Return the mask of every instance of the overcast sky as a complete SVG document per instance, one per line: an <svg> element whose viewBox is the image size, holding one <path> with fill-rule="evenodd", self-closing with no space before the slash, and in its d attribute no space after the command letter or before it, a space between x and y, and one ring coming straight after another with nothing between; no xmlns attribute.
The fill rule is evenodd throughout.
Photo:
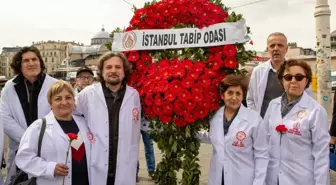
<svg viewBox="0 0 336 185"><path fill-rule="evenodd" d="M90 44L90 39L95 33L100 31L103 24L107 32L111 31L116 27L123 27L127 26L132 16L131 6L121 0L60 0L56 1L46 0L0 0L0 48L4 47L31 45L33 41L51 40L74 41L86 44ZM254 44L248 48L260 51L264 50L266 46L266 39L269 33L278 31L283 32L288 36L289 42L297 42L300 47L315 48L315 28L314 9L316 0L267 0L253 4L249 4L260 0L223 0L223 3L233 8L236 13L242 13L247 21L247 25L250 26L253 33L252 37ZM329 4L332 12L331 19L331 31L336 30L336 0L329 0ZM126 0L138 7L142 7L146 0Z"/></svg>

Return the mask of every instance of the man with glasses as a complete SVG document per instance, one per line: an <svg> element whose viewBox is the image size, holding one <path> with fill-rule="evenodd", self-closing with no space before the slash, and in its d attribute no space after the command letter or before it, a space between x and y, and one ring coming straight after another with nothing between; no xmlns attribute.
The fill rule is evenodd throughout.
<svg viewBox="0 0 336 185"><path fill-rule="evenodd" d="M84 67L79 68L76 75L76 83L74 89L75 87L75 95L77 95L81 90L90 85L92 85L94 79L94 75L93 70L86 66L82 66Z"/></svg>

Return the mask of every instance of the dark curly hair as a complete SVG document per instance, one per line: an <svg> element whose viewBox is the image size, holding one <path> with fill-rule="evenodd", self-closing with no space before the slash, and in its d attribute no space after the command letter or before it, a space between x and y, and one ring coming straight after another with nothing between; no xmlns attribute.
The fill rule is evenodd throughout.
<svg viewBox="0 0 336 185"><path fill-rule="evenodd" d="M124 70L125 76L123 80L123 83L127 83L130 76L130 66L129 62L123 53L117 52L107 52L100 58L99 63L97 76L99 77L99 81L104 84L105 82L105 81L102 75L103 70L105 61L106 61L114 57L117 57L121 59L123 64L123 68Z"/></svg>
<svg viewBox="0 0 336 185"><path fill-rule="evenodd" d="M32 46L27 46L22 48L13 56L12 61L10 65L12 69L16 75L21 74L22 74L21 68L22 60L22 55L28 52L34 52L38 58L40 62L41 67L41 71L44 71L45 69L45 65L39 50L36 47Z"/></svg>
<svg viewBox="0 0 336 185"><path fill-rule="evenodd" d="M293 66L300 66L304 70L306 74L305 75L308 82L305 88L309 88L310 85L312 81L312 71L310 65L308 64L304 61L292 59L288 59L290 60L286 60L281 66L278 72L278 79L280 82L282 87L283 87L282 80L283 80L283 76L286 70Z"/></svg>

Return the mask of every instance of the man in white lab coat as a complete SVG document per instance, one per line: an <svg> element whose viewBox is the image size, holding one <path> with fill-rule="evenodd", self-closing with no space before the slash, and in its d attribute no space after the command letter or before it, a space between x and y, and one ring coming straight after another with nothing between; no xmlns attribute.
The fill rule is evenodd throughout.
<svg viewBox="0 0 336 185"><path fill-rule="evenodd" d="M141 119L141 111L140 98L138 92L134 89L126 84L130 73L130 67L126 58L122 53L108 52L100 59L98 76L101 83L90 85L84 89L78 94L76 111L87 119L88 125L93 137L92 151L91 158L92 162L90 178L92 182L98 185L136 185L136 174L140 135Z"/></svg>
<svg viewBox="0 0 336 185"><path fill-rule="evenodd" d="M283 87L282 89L280 83L277 78L277 71L285 60L285 56L288 50L287 38L284 34L279 32L276 32L269 35L267 39L267 50L270 56L270 60L259 65L255 67L250 78L249 87L246 100L248 107L260 113L263 118L270 102L274 99L281 96L284 92ZM311 96L312 94L311 89L309 88L305 91Z"/></svg>
<svg viewBox="0 0 336 185"><path fill-rule="evenodd" d="M8 172L6 184L16 170L16 168L13 162L22 136L29 125L37 119L45 116L51 111L47 99L47 92L49 87L57 80L44 73L45 67L43 60L39 51L36 47L31 46L21 48L14 56L10 66L15 73L17 75L6 83L1 93L1 97L0 110L3 114L4 132L9 136L8 157L7 162Z"/></svg>

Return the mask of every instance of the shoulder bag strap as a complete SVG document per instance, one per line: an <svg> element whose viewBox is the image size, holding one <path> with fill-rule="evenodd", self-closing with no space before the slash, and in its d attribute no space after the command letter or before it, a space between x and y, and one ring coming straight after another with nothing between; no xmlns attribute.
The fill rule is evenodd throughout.
<svg viewBox="0 0 336 185"><path fill-rule="evenodd" d="M38 145L38 154L39 158L41 154L41 147L43 138L46 128L46 119L44 118L42 118L42 124L39 136Z"/></svg>

